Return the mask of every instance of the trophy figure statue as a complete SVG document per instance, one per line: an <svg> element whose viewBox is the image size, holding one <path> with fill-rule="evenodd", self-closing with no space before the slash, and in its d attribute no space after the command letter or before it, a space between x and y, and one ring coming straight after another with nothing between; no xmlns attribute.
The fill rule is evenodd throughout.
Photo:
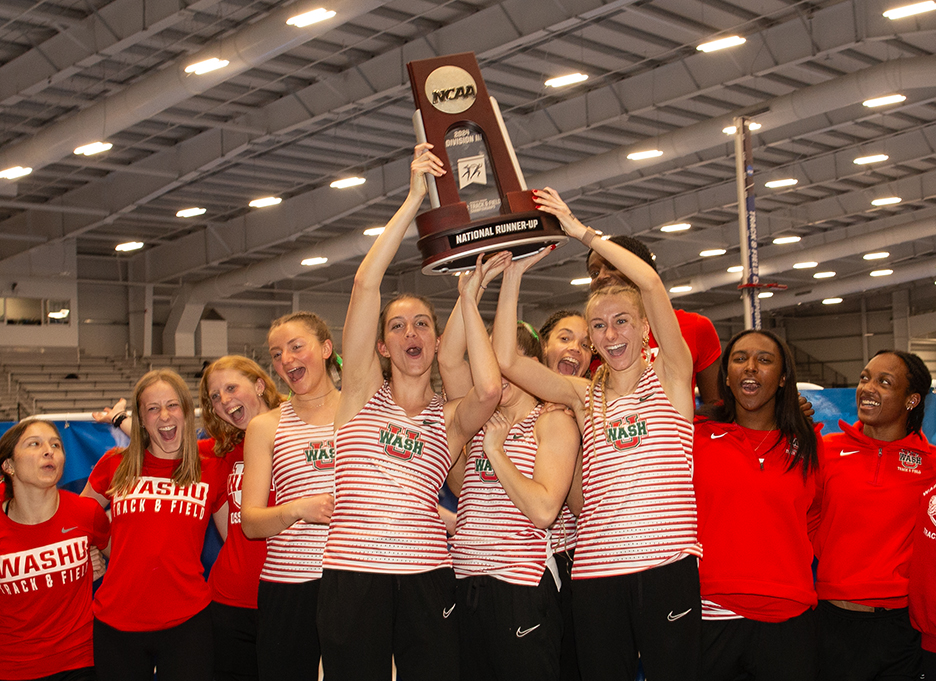
<svg viewBox="0 0 936 681"><path fill-rule="evenodd" d="M440 178L427 177L431 209L416 217L419 234L418 246L423 257L423 274L444 274L473 269L478 254L510 250L515 259L530 256L554 244L563 245L567 240L556 217L537 210L532 192L528 190L495 100L488 95L474 53L463 53L410 62L407 66L417 109L412 119L418 141L433 143L433 151L451 171Z"/></svg>

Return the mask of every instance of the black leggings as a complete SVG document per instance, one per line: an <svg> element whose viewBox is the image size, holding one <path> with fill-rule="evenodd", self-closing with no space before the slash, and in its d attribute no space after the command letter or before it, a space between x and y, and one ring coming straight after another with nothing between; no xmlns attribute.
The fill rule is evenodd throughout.
<svg viewBox="0 0 936 681"><path fill-rule="evenodd" d="M180 625L163 630L139 632L120 631L96 619L94 623L94 644L95 670L99 681L152 681L155 667L160 681L212 681L213 650L211 619L207 608Z"/></svg>

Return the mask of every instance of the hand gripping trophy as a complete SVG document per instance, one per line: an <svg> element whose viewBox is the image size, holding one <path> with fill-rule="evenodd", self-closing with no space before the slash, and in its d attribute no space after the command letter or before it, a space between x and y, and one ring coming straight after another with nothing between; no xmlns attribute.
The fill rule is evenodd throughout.
<svg viewBox="0 0 936 681"><path fill-rule="evenodd" d="M478 254L510 250L515 259L531 256L554 244L563 245L567 240L556 217L538 211L524 180L496 101L488 95L474 53L462 53L412 62L407 65L417 110L412 118L418 141L433 143L433 152L452 170L440 178L426 177L432 208L416 217L424 274L444 274L473 269Z"/></svg>

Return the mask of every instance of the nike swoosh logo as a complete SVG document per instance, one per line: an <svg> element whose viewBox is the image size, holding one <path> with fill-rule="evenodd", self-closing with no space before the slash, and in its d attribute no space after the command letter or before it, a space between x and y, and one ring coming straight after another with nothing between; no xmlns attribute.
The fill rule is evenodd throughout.
<svg viewBox="0 0 936 681"><path fill-rule="evenodd" d="M651 393L643 397L639 398L638 399L638 403L640 403L644 402L654 395L654 393Z"/></svg>
<svg viewBox="0 0 936 681"><path fill-rule="evenodd" d="M443 609L443 618L448 618L451 614L455 608L455 604L453 604L450 608L446 609Z"/></svg>
<svg viewBox="0 0 936 681"><path fill-rule="evenodd" d="M849 451L841 450L840 452L840 456L847 456L859 452L859 450L855 450Z"/></svg>
<svg viewBox="0 0 936 681"><path fill-rule="evenodd" d="M525 636L538 628L542 625L538 624L534 626L524 630L518 627L516 633L516 637L521 638Z"/></svg>
<svg viewBox="0 0 936 681"><path fill-rule="evenodd" d="M668 621L672 622L677 620L681 618L690 612L691 612L691 608L681 613L674 615L672 611L667 615Z"/></svg>
<svg viewBox="0 0 936 681"><path fill-rule="evenodd" d="M438 425L439 422L434 420L423 420L421 424L427 426Z"/></svg>
<svg viewBox="0 0 936 681"><path fill-rule="evenodd" d="M725 436L727 434L725 433L718 434L712 433L711 435L711 439L719 439Z"/></svg>
<svg viewBox="0 0 936 681"><path fill-rule="evenodd" d="M77 526L73 526L75 527L66 528L62 528L61 531L63 534L74 530L77 529Z"/></svg>

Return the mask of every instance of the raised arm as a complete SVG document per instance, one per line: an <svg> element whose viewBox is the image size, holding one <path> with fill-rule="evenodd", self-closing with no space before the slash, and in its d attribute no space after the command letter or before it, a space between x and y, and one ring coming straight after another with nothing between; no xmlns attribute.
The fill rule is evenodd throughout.
<svg viewBox="0 0 936 681"><path fill-rule="evenodd" d="M411 164L410 187L407 197L372 245L357 271L342 333L342 393L335 420L336 429L352 418L382 384L382 373L375 347L378 336L378 323L381 304L380 286L387 269L395 256L409 226L414 219L427 191L423 174L428 173L438 177L445 173L441 160L430 151L433 145L425 143L416 146Z"/></svg>
<svg viewBox="0 0 936 681"><path fill-rule="evenodd" d="M483 273L482 256L479 256L475 271L462 275L460 285L460 301L468 351L468 355L473 385L464 398L454 403L450 402L446 404L446 418L449 449L454 461L465 445L481 428L498 406L501 398L501 375L484 324L477 306L477 300Z"/></svg>
<svg viewBox="0 0 936 681"><path fill-rule="evenodd" d="M494 324L493 343L495 355L504 376L525 391L545 401L568 405L577 411L584 406L584 394L589 382L573 377L568 377L554 372L534 359L521 355L517 350L516 333L519 292L523 273L547 254L548 250L534 257L512 262L505 271Z"/></svg>
<svg viewBox="0 0 936 681"><path fill-rule="evenodd" d="M242 530L249 539L267 538L278 534L300 520L312 523L328 523L335 503L331 494L323 494L297 499L280 505L268 506L272 478L273 448L275 434L281 410L275 409L255 417L248 426L244 444L244 476L242 490Z"/></svg>
<svg viewBox="0 0 936 681"><path fill-rule="evenodd" d="M467 345L460 301L462 289L467 282L466 277L459 277L458 287L460 296L446 324L437 355L438 363L446 398L450 400L464 397L472 387L471 369L465 357ZM511 256L509 252L501 252L492 256L481 265L481 282L477 295L477 301L479 302L483 292L494 278L503 272L509 263Z"/></svg>
<svg viewBox="0 0 936 681"><path fill-rule="evenodd" d="M694 401L691 389L693 368L691 355L683 337L665 287L658 274L638 256L610 241L596 238L597 233L584 225L574 216L555 190L548 188L533 191L540 210L556 216L566 234L577 239L600 255L633 282L640 292L649 323L659 348L659 353L654 363L654 367L668 396L675 406L686 418L691 419L694 412Z"/></svg>

